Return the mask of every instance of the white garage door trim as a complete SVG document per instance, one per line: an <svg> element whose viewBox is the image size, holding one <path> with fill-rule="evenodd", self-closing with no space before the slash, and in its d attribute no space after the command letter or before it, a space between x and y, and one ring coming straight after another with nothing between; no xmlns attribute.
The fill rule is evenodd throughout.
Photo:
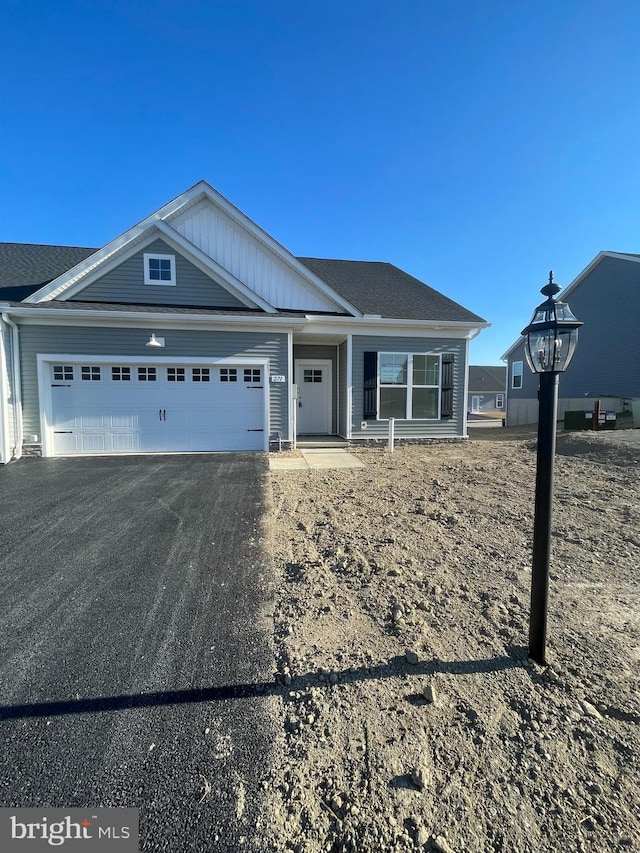
<svg viewBox="0 0 640 853"><path fill-rule="evenodd" d="M52 423L53 402L51 395L51 371L53 363L74 364L112 365L125 364L134 366L157 365L186 366L190 365L219 366L253 366L262 368L264 385L263 402L263 418L264 428L262 449L268 451L269 443L269 362L267 358L246 357L200 358L196 357L140 356L111 356L87 354L37 354L37 371L43 458L56 456L54 449L54 435Z"/></svg>

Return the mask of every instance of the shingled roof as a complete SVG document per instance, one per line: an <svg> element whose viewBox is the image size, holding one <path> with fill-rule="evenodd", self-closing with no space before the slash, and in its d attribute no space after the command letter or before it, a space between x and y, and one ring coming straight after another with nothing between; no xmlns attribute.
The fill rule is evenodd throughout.
<svg viewBox="0 0 640 853"><path fill-rule="evenodd" d="M47 283L71 268L95 252L95 248L0 242L0 299L10 301L21 301Z"/></svg>
<svg viewBox="0 0 640 853"><path fill-rule="evenodd" d="M469 393L479 393L483 392L490 393L500 393L505 391L506 383L506 366L477 366L469 365Z"/></svg>
<svg viewBox="0 0 640 853"><path fill-rule="evenodd" d="M484 322L482 318L390 263L312 258L300 257L299 261L364 314L371 314L390 319L423 320L473 323ZM92 248L20 243L0 243L0 301L19 302L98 250Z"/></svg>
<svg viewBox="0 0 640 853"><path fill-rule="evenodd" d="M324 259L299 257L298 259L327 284L343 296L364 314L378 314L385 318L419 320L471 322L485 322L482 318L390 263L380 262Z"/></svg>

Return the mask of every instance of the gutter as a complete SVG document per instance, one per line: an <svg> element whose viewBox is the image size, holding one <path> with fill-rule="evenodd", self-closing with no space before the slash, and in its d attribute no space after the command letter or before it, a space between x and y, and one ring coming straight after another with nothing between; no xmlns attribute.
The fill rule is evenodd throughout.
<svg viewBox="0 0 640 853"><path fill-rule="evenodd" d="M49 320L56 318L69 320L76 319L98 321L106 320L117 320L161 327L164 321L174 324L205 326L214 326L222 322L226 325L271 326L276 330L280 327L291 328L301 328L308 322L303 316L293 317L282 315L261 314L239 315L188 314L165 312L92 310L88 309L72 309L46 308L46 302L40 307L26 308L11 305L11 314L26 318L45 318Z"/></svg>
<svg viewBox="0 0 640 853"><path fill-rule="evenodd" d="M22 456L23 436L22 402L19 364L20 360L19 337L19 331L18 327L9 317L8 313L4 309L1 314L2 321L11 329L12 341L13 406L14 426L14 438L15 444L11 451L11 459L18 459Z"/></svg>

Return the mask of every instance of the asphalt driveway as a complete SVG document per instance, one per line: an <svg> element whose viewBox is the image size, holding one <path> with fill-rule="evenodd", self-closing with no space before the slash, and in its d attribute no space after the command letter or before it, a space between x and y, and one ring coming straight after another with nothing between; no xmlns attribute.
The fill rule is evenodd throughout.
<svg viewBox="0 0 640 853"><path fill-rule="evenodd" d="M267 612L271 587L271 568L262 548L261 531L267 461L261 454L223 454L219 455L27 460L0 469L0 806L124 806L140 808L141 850L236 850L249 848L259 807L260 780L269 771L274 737L271 690L273 668Z"/></svg>

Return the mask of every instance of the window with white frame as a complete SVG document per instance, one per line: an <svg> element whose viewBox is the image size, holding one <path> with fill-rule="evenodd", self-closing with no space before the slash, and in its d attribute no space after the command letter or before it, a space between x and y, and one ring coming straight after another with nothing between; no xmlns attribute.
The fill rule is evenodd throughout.
<svg viewBox="0 0 640 853"><path fill-rule="evenodd" d="M441 355L418 353L379 353L379 392L378 419L393 418L415 420L439 419L441 368Z"/></svg>
<svg viewBox="0 0 640 853"><path fill-rule="evenodd" d="M174 255L144 253L144 283L147 285L176 286L176 267Z"/></svg>
<svg viewBox="0 0 640 853"><path fill-rule="evenodd" d="M112 376L112 381L131 381L131 367L112 366L111 370Z"/></svg>
<svg viewBox="0 0 640 853"><path fill-rule="evenodd" d="M177 367L167 367L167 381L172 382L185 382L185 368Z"/></svg>
<svg viewBox="0 0 640 853"><path fill-rule="evenodd" d="M220 382L237 382L237 368L220 368L219 376Z"/></svg>
<svg viewBox="0 0 640 853"><path fill-rule="evenodd" d="M523 380L523 361L517 361L512 364L512 389L518 389L522 388Z"/></svg>
<svg viewBox="0 0 640 853"><path fill-rule="evenodd" d="M192 368L192 382L210 382L210 368Z"/></svg>
<svg viewBox="0 0 640 853"><path fill-rule="evenodd" d="M142 382L155 382L157 379L157 369L154 367L138 367L138 380Z"/></svg>
<svg viewBox="0 0 640 853"><path fill-rule="evenodd" d="M500 409L504 408L504 394L496 394L496 408Z"/></svg>
<svg viewBox="0 0 640 853"><path fill-rule="evenodd" d="M81 366L81 379L84 381L101 381L101 370L100 366Z"/></svg>
<svg viewBox="0 0 640 853"><path fill-rule="evenodd" d="M70 381L74 379L74 370L73 366L69 365L53 365L53 377L54 381Z"/></svg>

